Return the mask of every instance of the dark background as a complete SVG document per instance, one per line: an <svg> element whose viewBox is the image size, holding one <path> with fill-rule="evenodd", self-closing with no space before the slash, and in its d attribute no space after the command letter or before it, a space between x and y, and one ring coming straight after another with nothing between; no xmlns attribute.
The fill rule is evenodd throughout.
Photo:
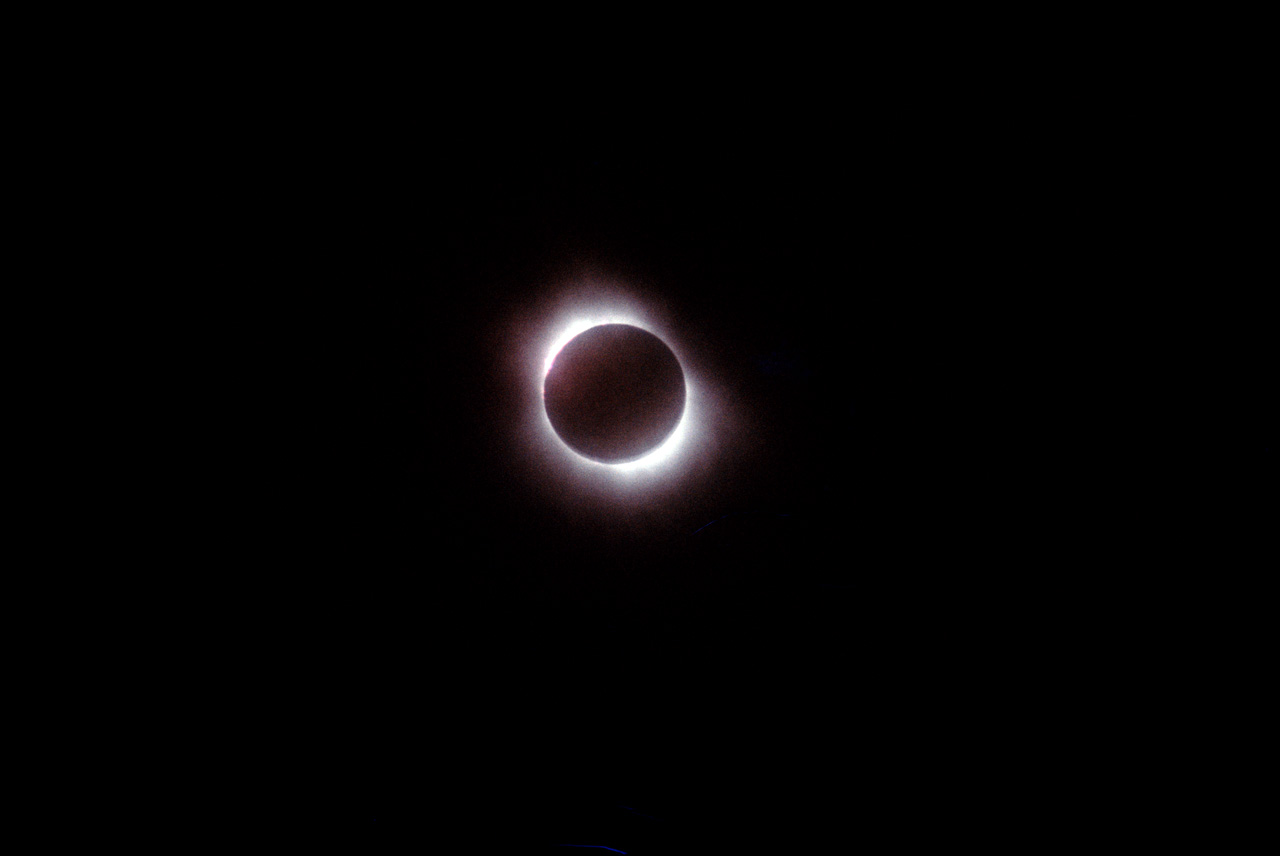
<svg viewBox="0 0 1280 856"><path fill-rule="evenodd" d="M76 716L114 709L160 743L163 768L150 782L184 808L207 801L214 821L275 820L286 847L305 836L363 851L528 852L553 842L603 844L638 854L872 846L1007 840L1021 852L1130 810L1144 774L1177 783L1185 742L1167 715L1258 683L1243 652L1267 650L1256 588L1275 549L1256 547L1274 519L1273 378L1262 247L1263 183L1241 152L1259 138L1256 104L1202 72L1209 59L1188 41L1105 21L949 21L907 10L900 28L799 19L786 29L716 19L700 32L655 16L646 23L678 42L679 63L634 20L578 38L579 20L563 24L564 46L503 22L516 54L491 38L500 26L376 24L363 36L346 20L231 20L135 30L148 51L101 38L115 75L72 70L69 100L47 99L50 113L74 119L36 176L51 207L85 225L93 241L63 240L52 256L87 261L89 287L107 306L155 278L132 318L182 345L213 320L205 377L138 337L142 367L163 370L144 429L116 396L118 377L78 425L117 424L159 456L167 490L149 492L168 515L132 514L115 484L138 482L131 455L103 449L128 475L102 482L160 561L159 585L131 568L133 548L87 564L96 588L119 587L143 621L103 607L108 637L135 635L140 655L122 660L94 637L105 686ZM569 282L600 278L661 306L727 414L668 486L628 499L533 477L520 433L522 381L511 369L527 325ZM159 657L138 703L116 675ZM103 791L133 771L132 743L111 731L101 741L125 754ZM1164 677L1183 694L1149 708L1135 702ZM141 801L129 809L147 825L164 813ZM1178 62L1151 61L1141 52L1160 43ZM178 498L191 485L209 508Z"/></svg>
<svg viewBox="0 0 1280 856"><path fill-rule="evenodd" d="M1099 141L1054 113L1014 107L1051 94L1032 85L994 105L947 90L944 75L909 98L794 104L791 114L696 135L684 115L646 123L622 110L610 121L578 119L550 137L515 117L481 125L427 111L414 118L363 96L296 121L267 158L253 155L259 239L294 296L280 397L305 419L278 447L289 466L291 544L271 561L272 684L300 713L281 728L297 751L306 827L395 846L424 846L468 834L478 853L551 842L603 844L638 853L720 852L749 844L774 853L804 844L1010 834L1056 804L1030 783L1089 745L1089 719L1061 689L1079 658L1127 608L1144 581L1110 576L1117 555L1097 552L1096 534L1128 526L1102 510L1142 479L1130 460L1097 489L1098 437L1120 450L1109 403L1082 408L1072 373L1093 359L1119 312L1111 254L1124 188L1097 194ZM659 303L695 343L734 421L712 428L717 445L635 504L530 479L515 432L521 381L510 373L511 334L576 275L618 282ZM1105 322L1083 343L1073 327L1082 306Z"/></svg>
<svg viewBox="0 0 1280 856"><path fill-rule="evenodd" d="M320 502L298 566L301 625L326 695L324 739L333 749L346 824L368 821L380 841L432 842L450 830L474 830L481 853L502 840L584 842L657 853L848 834L855 827L872 836L919 809L938 785L912 773L959 715L937 716L936 696L977 691L989 590L1003 582L990 554L992 528L1009 526L1010 496L1000 496L987 450L1013 429L975 412L993 390L982 372L988 308L1003 285L993 267L1014 264L1005 204L945 167L926 139L876 139L876 130L820 144L739 149L690 145L658 152L582 140L575 149L532 157L366 145L321 188L301 239L320 283L306 301L331 301L314 326L325 357L312 479ZM633 508L554 493L517 473L512 386L501 337L516 309L553 299L566 270L640 285L698 338L724 398L745 424L713 426L720 440L675 493L638 497Z"/></svg>

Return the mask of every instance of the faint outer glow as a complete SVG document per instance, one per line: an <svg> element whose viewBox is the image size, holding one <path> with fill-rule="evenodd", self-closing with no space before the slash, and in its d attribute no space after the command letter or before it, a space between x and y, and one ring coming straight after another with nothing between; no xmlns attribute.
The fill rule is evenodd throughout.
<svg viewBox="0 0 1280 856"><path fill-rule="evenodd" d="M678 463L689 445L690 433L699 427L697 386L691 378L687 362L682 357L678 344L665 334L660 325L650 323L642 311L619 308L603 309L592 311L580 311L554 327L545 349L538 389L540 400L545 394L545 380L559 352L574 338L588 329L604 324L627 324L650 332L662 339L675 354L684 374L686 393L685 405L678 425L664 442L645 456L634 461L612 464L594 461L575 452L555 432L546 413L545 402L540 401L542 427L549 437L581 465L620 474L657 473L668 470Z"/></svg>

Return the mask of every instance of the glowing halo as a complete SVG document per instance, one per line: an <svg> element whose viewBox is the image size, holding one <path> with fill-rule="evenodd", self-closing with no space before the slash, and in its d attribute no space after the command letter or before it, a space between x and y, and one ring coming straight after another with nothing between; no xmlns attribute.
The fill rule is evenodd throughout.
<svg viewBox="0 0 1280 856"><path fill-rule="evenodd" d="M543 356L535 383L541 435L553 447L564 462L587 471L630 478L642 475L656 475L668 473L687 456L693 437L701 426L700 387L677 341L645 312L635 307L614 307L584 310L580 306L551 325L541 350ZM575 451L555 432L545 407L545 380L560 351L573 339L584 331L603 324L625 324L642 329L660 338L674 353L684 375L685 387L685 403L679 422L668 437L657 447L642 457L632 461L613 463L596 461Z"/></svg>

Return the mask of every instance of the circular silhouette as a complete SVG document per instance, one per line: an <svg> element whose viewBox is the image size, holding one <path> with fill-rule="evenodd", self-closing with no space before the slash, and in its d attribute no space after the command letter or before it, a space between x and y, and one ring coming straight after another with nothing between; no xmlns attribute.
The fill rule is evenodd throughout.
<svg viewBox="0 0 1280 856"><path fill-rule="evenodd" d="M679 424L684 408L686 392L683 372L676 356L664 342L647 331L625 324L607 324L590 328L567 343L555 358L544 382L544 401L549 421L558 435L571 448L586 457L604 463L621 463L636 460L661 445Z"/></svg>

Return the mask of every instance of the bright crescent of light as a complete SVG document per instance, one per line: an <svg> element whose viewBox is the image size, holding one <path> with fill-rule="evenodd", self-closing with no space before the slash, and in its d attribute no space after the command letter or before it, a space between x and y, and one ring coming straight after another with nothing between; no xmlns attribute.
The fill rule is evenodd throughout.
<svg viewBox="0 0 1280 856"><path fill-rule="evenodd" d="M695 385L691 382L690 373L678 350L659 329L641 319L637 313L613 311L579 313L566 323L558 327L545 352L540 381L540 398L545 396L545 380L559 352L573 339L584 331L603 324L627 324L647 331L659 337L673 350L684 374L685 386L685 404L679 423L663 443L643 457L633 461L620 463L603 463L584 457L566 445L552 427L543 401L541 422L550 439L572 455L581 465L604 469L621 474L657 472L670 466L678 459L680 451L686 447L690 428L698 424L697 419Z"/></svg>

